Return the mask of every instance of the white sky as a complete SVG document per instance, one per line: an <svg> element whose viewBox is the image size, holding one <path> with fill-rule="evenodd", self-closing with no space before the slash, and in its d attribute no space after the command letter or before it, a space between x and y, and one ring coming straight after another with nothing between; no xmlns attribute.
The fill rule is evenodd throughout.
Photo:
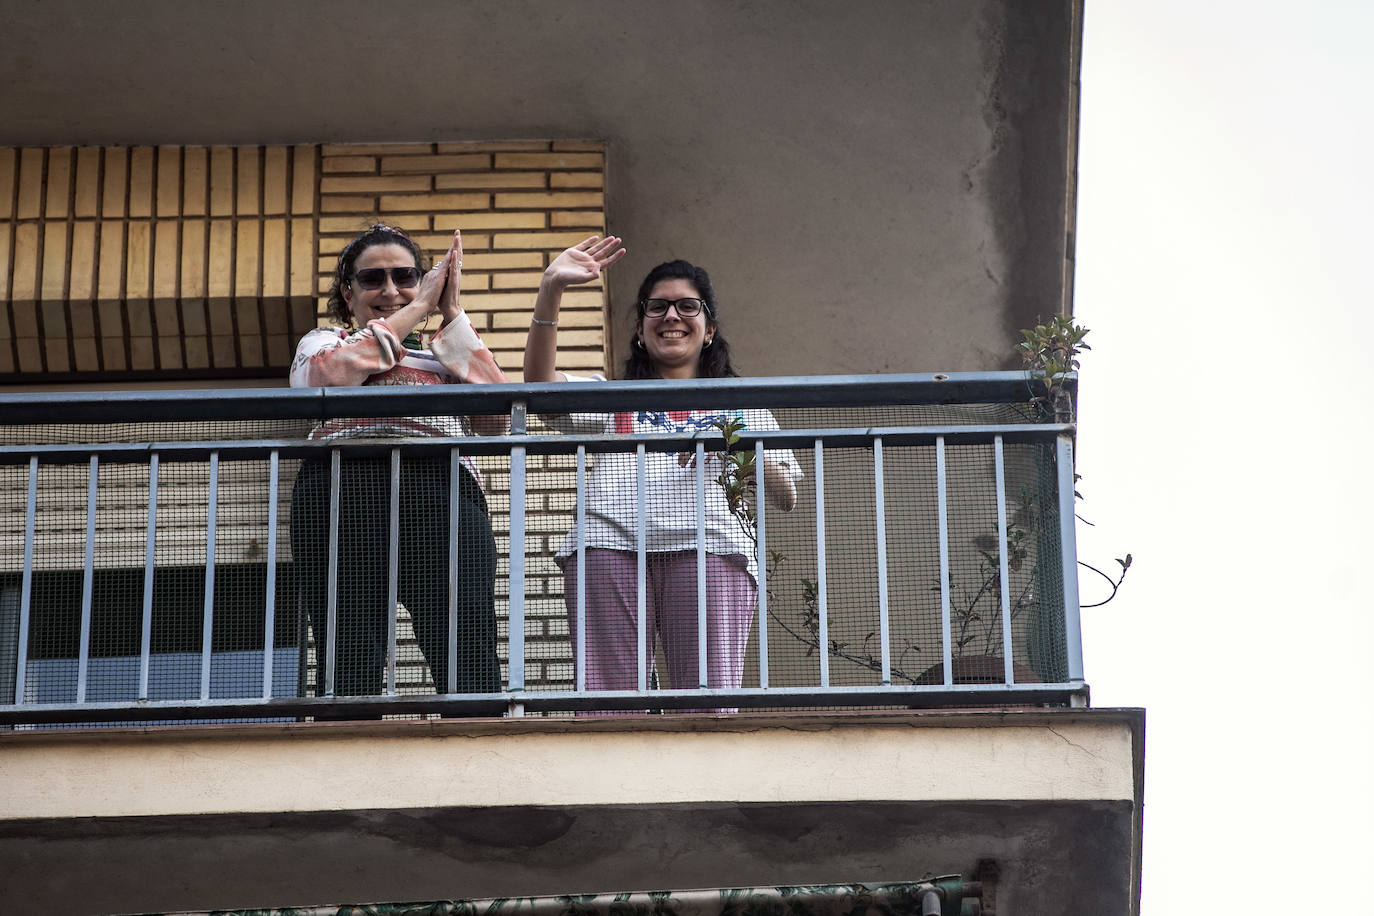
<svg viewBox="0 0 1374 916"><path fill-rule="evenodd" d="M1345 912L1374 913L1362 874L1374 859L1374 628L1371 593L1374 511L1368 469L1374 452L1374 230L1374 2L1209 0L1086 0L1075 314L1092 331L1082 371L1079 432L1080 512L1097 526L1079 528L1079 557L1104 569L1129 550L1136 562L1116 601L1084 612L1085 666L1095 705L1147 708L1143 912L1147 916L1225 909L1270 899L1292 880L1308 902L1323 900ZM1080 577L1085 604L1105 594L1086 570Z"/></svg>

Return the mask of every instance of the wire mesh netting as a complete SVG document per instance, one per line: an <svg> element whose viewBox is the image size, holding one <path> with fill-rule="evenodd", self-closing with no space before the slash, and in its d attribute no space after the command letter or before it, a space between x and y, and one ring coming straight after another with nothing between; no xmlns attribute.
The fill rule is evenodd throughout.
<svg viewBox="0 0 1374 916"><path fill-rule="evenodd" d="M530 423L544 445L524 458L520 689L543 694L614 690L1003 683L1063 682L1067 677L1056 455L1053 444L1006 443L1002 450L1004 558L993 428L1032 420L1020 404L902 407L644 411L544 416ZM308 447L309 421L10 425L0 430L7 463L0 465L0 703L132 703L136 701L497 693L511 686L511 460L507 449L416 448L413 441L360 440ZM935 440L910 444L893 432L875 449L876 430L987 427L981 441L943 444L945 559L942 573L940 490ZM685 440L715 434L732 419L744 437L733 459ZM784 445L767 439L759 475L749 432L798 435ZM587 445L579 528L577 445ZM813 431L867 433L838 445ZM734 709L726 697L686 708Z"/></svg>
<svg viewBox="0 0 1374 916"><path fill-rule="evenodd" d="M585 689L777 687L810 687L825 682L834 686L944 684L945 595L953 684L1064 681L1062 573L1058 541L1058 496L1053 445L1007 444L1003 451L1007 597L1002 599L995 450L990 433L984 445L945 445L946 588L942 588L936 445L883 446L879 466L871 438L864 447L797 446L765 449L764 501L749 490L743 503L731 504L727 466L708 451L705 487L706 576L697 580L698 502L695 462L688 443L663 453L646 450L642 470L633 452L587 454L585 520L577 527L576 461L570 456L548 457L536 475L550 489L527 507L553 524L526 539L532 562L526 605L533 622L528 660L548 670L580 672ZM860 430L1024 424L1030 419L1021 405L780 410L771 416L780 430ZM552 432L656 432L684 435L711 429L721 410L546 417ZM698 638L699 595L707 601L706 640ZM771 473L768 465L790 465L792 474ZM560 680L536 686L557 690L572 686ZM579 619L585 621L585 645L578 646ZM880 542L878 472L884 519ZM1004 675L1008 645L1014 675ZM759 604L767 605L760 634ZM579 574L578 546L586 546Z"/></svg>

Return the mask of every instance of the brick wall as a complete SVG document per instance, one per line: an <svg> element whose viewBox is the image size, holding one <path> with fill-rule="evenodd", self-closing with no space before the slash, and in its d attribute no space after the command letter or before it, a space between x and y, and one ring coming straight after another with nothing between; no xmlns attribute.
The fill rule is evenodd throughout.
<svg viewBox="0 0 1374 916"><path fill-rule="evenodd" d="M505 370L517 382L533 301L543 268L567 246L604 231L604 150L599 142L518 142L212 148L180 147L0 149L0 293L8 308L0 327L0 382L239 377L283 379L297 338L309 328L327 322L323 303L339 251L366 226L378 220L405 229L435 258L447 250L453 228L463 229L463 306ZM529 468L526 625L527 682L533 687L571 687L572 667L559 571L550 558L573 521L572 460L532 456ZM607 366L604 289L591 283L566 294L560 319L559 368L598 372ZM35 559L42 569L80 568L85 484L73 478L69 498L56 494L49 520L64 518L61 535ZM159 536L158 562L203 563L203 516L192 509L200 489L194 483L176 490L188 506ZM503 637L508 596L509 478L504 461L487 461L485 470L501 562L496 588ZM103 511L97 567L141 564L142 525ZM0 541L13 559L22 555L23 487L18 468L0 503ZM220 550L266 543L266 519L257 514L219 527ZM102 480L102 499L126 504L118 491L139 483L127 474ZM283 512L277 537L285 552L290 537ZM257 481L263 468L243 471ZM409 665L412 683L421 670Z"/></svg>
<svg viewBox="0 0 1374 916"><path fill-rule="evenodd" d="M0 149L0 293L8 304L8 321L0 321L0 381L33 379L265 375L274 367L288 365L296 336L311 325L318 151L307 146L218 148L179 147Z"/></svg>
<svg viewBox="0 0 1374 916"><path fill-rule="evenodd" d="M378 220L407 229L434 257L446 250L453 228L465 231L464 306L505 369L517 380L529 314L541 271L562 249L603 228L603 145L591 141L230 147L0 148L0 293L9 313L0 322L0 381L143 378L282 377L298 337L323 317L323 298L339 250L363 228ZM605 367L604 291L593 283L567 294L560 330L560 366L593 371Z"/></svg>

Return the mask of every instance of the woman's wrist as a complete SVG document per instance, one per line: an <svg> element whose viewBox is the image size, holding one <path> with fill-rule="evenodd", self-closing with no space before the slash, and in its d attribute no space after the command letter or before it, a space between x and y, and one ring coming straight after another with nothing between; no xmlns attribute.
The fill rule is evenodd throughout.
<svg viewBox="0 0 1374 916"><path fill-rule="evenodd" d="M568 285L546 271L541 283L534 305L531 321L533 326L542 327L553 327L557 325L562 295Z"/></svg>
<svg viewBox="0 0 1374 916"><path fill-rule="evenodd" d="M561 296L572 283L554 270L554 265L550 265L545 271L541 279L540 292Z"/></svg>

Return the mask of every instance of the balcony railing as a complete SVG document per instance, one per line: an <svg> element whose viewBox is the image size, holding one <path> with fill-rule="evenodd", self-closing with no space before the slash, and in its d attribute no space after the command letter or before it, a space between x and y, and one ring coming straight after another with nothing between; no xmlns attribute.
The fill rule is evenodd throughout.
<svg viewBox="0 0 1374 916"><path fill-rule="evenodd" d="M1074 703L1084 696L1073 523L1072 427L1040 418L1023 372L928 375L435 387L0 395L0 724L23 726L102 722L376 717L383 714L512 715L645 710ZM745 430L732 448L762 462L790 452L800 470L795 508L785 513L770 502L767 474L733 507L746 550L732 559L738 571L753 560L757 596L745 617L747 640L738 686L713 686L712 587L703 538L688 538L695 665L672 681L650 619L655 556L644 532L657 495L641 485L650 456L675 453L695 477L695 492L675 508L704 532L707 494L722 486L722 431L706 422L668 434L636 432L634 423L589 431L561 421L571 414L629 416L711 409L770 410L781 428ZM588 510L617 498L632 565L633 682L611 690L588 687L588 660L604 651L587 617L603 611L587 600ZM309 438L320 423L367 426L360 418L508 415L505 436ZM350 513L360 487L377 486L383 508L369 556ZM495 576L482 570L463 500L484 503L495 547ZM418 543L439 550L438 588L423 599L405 561ZM616 459L631 471L613 490L589 493L589 467ZM413 493L412 469L421 465L442 476ZM460 582L485 577L492 610ZM367 634L349 633L362 602L371 606ZM573 551L554 561L569 531ZM578 585L564 596L565 569ZM438 505L449 523L429 519Z"/></svg>

